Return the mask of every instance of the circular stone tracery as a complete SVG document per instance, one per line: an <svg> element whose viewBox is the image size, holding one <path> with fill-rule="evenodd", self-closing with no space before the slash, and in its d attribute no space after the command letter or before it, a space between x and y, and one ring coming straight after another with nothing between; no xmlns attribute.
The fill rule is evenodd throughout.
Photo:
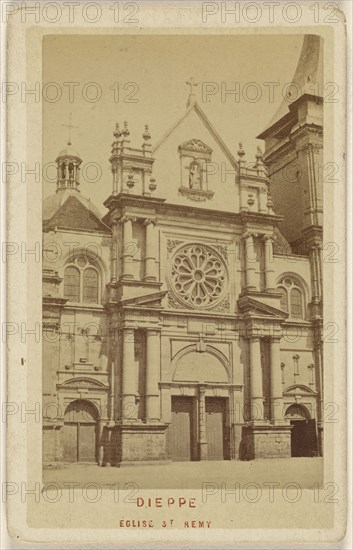
<svg viewBox="0 0 353 550"><path fill-rule="evenodd" d="M214 306L222 300L226 291L227 283L227 269L220 255L214 250L208 246L197 244L191 244L184 246L175 253L171 261L170 280L172 289L179 300L184 304L190 307L205 308Z"/></svg>

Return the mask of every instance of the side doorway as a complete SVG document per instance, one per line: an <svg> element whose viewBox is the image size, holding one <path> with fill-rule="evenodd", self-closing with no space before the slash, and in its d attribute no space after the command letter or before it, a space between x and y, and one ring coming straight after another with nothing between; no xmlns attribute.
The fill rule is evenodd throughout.
<svg viewBox="0 0 353 550"><path fill-rule="evenodd" d="M63 429L62 433L63 457L64 462L83 463L92 463L97 462L97 424L98 416L96 408L89 401L83 400L77 400L69 404L65 412Z"/></svg>
<svg viewBox="0 0 353 550"><path fill-rule="evenodd" d="M318 442L316 420L310 418L310 415L306 408L300 405L294 404L286 410L286 418L288 418L292 427L291 434L291 457L312 457L318 455Z"/></svg>

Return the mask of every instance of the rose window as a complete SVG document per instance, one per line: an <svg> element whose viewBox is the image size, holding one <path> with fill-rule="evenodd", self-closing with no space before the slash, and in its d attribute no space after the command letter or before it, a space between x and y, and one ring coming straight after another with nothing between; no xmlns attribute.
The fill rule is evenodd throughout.
<svg viewBox="0 0 353 550"><path fill-rule="evenodd" d="M226 290L227 280L227 270L222 258L216 251L209 247L202 245L192 244L183 247L176 252L172 259L170 278L171 285L175 294L182 303L190 307L206 308L216 305L224 296Z"/></svg>

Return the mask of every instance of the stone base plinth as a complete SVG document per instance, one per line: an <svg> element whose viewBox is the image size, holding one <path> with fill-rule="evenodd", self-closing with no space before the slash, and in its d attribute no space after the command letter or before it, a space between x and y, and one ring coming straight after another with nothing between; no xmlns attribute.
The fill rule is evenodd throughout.
<svg viewBox="0 0 353 550"><path fill-rule="evenodd" d="M242 446L241 459L246 460L250 460L260 458L286 458L291 457L291 426L287 424L274 425L268 423L264 424L254 424L243 427L242 438Z"/></svg>
<svg viewBox="0 0 353 550"><path fill-rule="evenodd" d="M46 465L52 465L50 464L61 462L63 458L63 451L60 439L61 432L60 427L52 425L43 425L43 437L42 441L43 447L43 463Z"/></svg>
<svg viewBox="0 0 353 550"><path fill-rule="evenodd" d="M112 464L118 466L142 464L147 464L167 462L169 458L167 454L166 434L168 425L160 423L145 423L137 422L135 423L118 425L115 429L114 446L114 456Z"/></svg>

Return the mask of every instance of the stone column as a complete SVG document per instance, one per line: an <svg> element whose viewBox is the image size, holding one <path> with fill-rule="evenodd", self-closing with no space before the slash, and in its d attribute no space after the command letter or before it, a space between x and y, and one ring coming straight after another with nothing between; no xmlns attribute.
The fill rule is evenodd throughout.
<svg viewBox="0 0 353 550"><path fill-rule="evenodd" d="M113 185L112 194L115 195L118 193L118 172L116 163L112 164Z"/></svg>
<svg viewBox="0 0 353 550"><path fill-rule="evenodd" d="M271 415L274 422L283 420L284 417L283 404L282 375L280 357L280 338L272 338L270 342L270 377L271 399Z"/></svg>
<svg viewBox="0 0 353 550"><path fill-rule="evenodd" d="M245 240L245 261L246 283L246 290L252 289L256 289L255 274L256 267L256 263L254 259L255 257L255 253L253 237L250 233L246 233L242 236Z"/></svg>
<svg viewBox="0 0 353 550"><path fill-rule="evenodd" d="M144 223L146 227L146 236L145 259L145 272L144 279L147 281L153 281L157 280L156 269L157 245L157 238L156 221L152 219L145 219Z"/></svg>
<svg viewBox="0 0 353 550"><path fill-rule="evenodd" d="M117 268L118 246L118 221L114 218L112 221L112 259L111 278L111 282L114 283L117 281Z"/></svg>
<svg viewBox="0 0 353 550"><path fill-rule="evenodd" d="M316 244L316 245L312 247L313 263L313 267L315 275L314 276L316 282L317 298L319 301L322 300L322 262L322 247L320 244Z"/></svg>
<svg viewBox="0 0 353 550"><path fill-rule="evenodd" d="M261 361L260 338L255 336L251 336L249 342L250 375L250 388L251 410L251 420L256 421L263 421L264 417L264 402L263 393L262 370Z"/></svg>
<svg viewBox="0 0 353 550"><path fill-rule="evenodd" d="M267 235L264 238L264 261L265 283L265 291L275 291L275 285L273 263L273 240L271 236Z"/></svg>
<svg viewBox="0 0 353 550"><path fill-rule="evenodd" d="M205 388L201 386L199 389L199 403L198 401L199 407L199 460L207 460L208 456L208 447L206 433L206 419L205 396Z"/></svg>
<svg viewBox="0 0 353 550"><path fill-rule="evenodd" d="M137 395L137 372L135 360L135 333L133 328L128 327L123 329L122 356L122 415L123 420L135 420L137 416L136 393Z"/></svg>
<svg viewBox="0 0 353 550"><path fill-rule="evenodd" d="M160 419L160 402L159 387L158 385L160 377L160 331L153 329L147 329L146 334L146 420L152 421L156 421Z"/></svg>
<svg viewBox="0 0 353 550"><path fill-rule="evenodd" d="M100 419L98 422L98 464L99 466L103 466L104 454L104 448L103 435L104 427L106 423L106 420Z"/></svg>
<svg viewBox="0 0 353 550"><path fill-rule="evenodd" d="M135 218L125 216L120 220L123 224L123 239L122 262L122 279L133 279L132 263L134 246L132 234L132 222L135 221Z"/></svg>

